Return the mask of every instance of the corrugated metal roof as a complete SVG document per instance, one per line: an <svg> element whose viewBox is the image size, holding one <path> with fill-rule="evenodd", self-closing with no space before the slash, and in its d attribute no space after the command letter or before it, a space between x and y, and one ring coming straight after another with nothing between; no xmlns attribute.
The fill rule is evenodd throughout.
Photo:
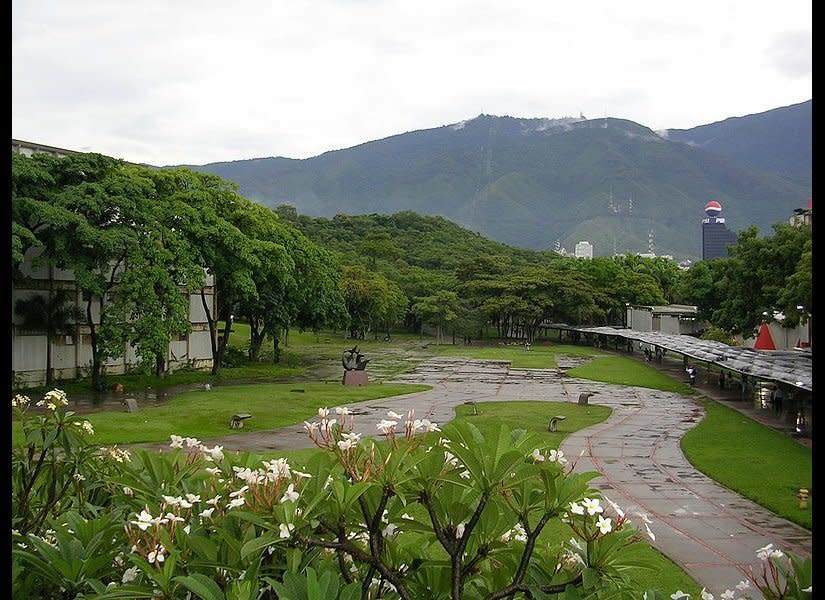
<svg viewBox="0 0 825 600"><path fill-rule="evenodd" d="M812 392L812 353L808 350L756 350L748 348L730 346L718 341L699 339L688 335L666 334L608 327L574 327L563 324L553 324L551 328L620 337L624 339L649 344L699 360L714 364L722 368L758 378L782 383Z"/></svg>

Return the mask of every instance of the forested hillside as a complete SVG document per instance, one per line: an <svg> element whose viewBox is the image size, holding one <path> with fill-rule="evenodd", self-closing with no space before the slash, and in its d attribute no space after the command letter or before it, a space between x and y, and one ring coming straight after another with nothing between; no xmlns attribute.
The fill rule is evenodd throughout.
<svg viewBox="0 0 825 600"><path fill-rule="evenodd" d="M557 243L571 251L580 239L593 242L596 255L647 252L651 235L656 255L671 254L677 259L701 257L701 222L704 206L710 199L721 202L729 227L736 231L755 225L766 234L774 222L782 221L808 199L808 189L775 174L758 171L732 159L697 146L669 140L634 122L617 119L521 119L483 115L462 123L403 134L302 160L274 158L218 163L195 167L238 183L240 194L270 207L289 204L302 214L331 217L338 214L392 214L404 211L444 217L486 237L515 246L543 250L552 249Z"/></svg>

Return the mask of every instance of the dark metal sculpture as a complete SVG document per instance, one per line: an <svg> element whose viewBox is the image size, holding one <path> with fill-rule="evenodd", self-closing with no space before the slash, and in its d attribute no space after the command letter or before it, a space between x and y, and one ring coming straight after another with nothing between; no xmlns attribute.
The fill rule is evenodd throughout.
<svg viewBox="0 0 825 600"><path fill-rule="evenodd" d="M345 351L342 357L342 364L346 372L347 371L361 371L365 370L366 366L370 359L365 359L363 354L360 353L357 346L352 348Z"/></svg>

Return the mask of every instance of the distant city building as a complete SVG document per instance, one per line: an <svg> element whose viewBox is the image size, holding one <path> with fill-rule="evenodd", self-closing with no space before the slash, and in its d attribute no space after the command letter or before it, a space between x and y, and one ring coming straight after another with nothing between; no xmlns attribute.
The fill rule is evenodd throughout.
<svg viewBox="0 0 825 600"><path fill-rule="evenodd" d="M812 225L812 198L809 198L807 202L807 207L802 207L795 209L793 214L789 219L789 223L795 226L808 225Z"/></svg>
<svg viewBox="0 0 825 600"><path fill-rule="evenodd" d="M580 258L593 259L593 247L591 243L587 241L581 241L576 244L575 249L575 257Z"/></svg>
<svg viewBox="0 0 825 600"><path fill-rule="evenodd" d="M708 325L702 321L698 319L698 306L676 304L660 306L644 305L634 305L627 303L626 308L626 326L637 331L647 331L678 335L695 335L702 332Z"/></svg>
<svg viewBox="0 0 825 600"><path fill-rule="evenodd" d="M721 204L716 201L709 201L705 207L705 212L707 216L702 220L702 260L709 260L715 258L724 258L728 256L727 250L729 246L735 245L737 238L736 234L728 229L725 223L725 219L718 216L722 210Z"/></svg>

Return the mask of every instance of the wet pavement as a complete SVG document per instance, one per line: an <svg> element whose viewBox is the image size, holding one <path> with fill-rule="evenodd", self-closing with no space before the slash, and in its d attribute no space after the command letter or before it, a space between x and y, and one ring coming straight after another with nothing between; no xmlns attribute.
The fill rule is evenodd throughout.
<svg viewBox="0 0 825 600"><path fill-rule="evenodd" d="M614 411L606 422L569 434L560 448L575 464L574 471L595 470L602 474L590 484L622 507L629 516L642 512L648 516L655 539L650 543L687 571L699 584L718 597L761 567L755 551L769 544L805 557L812 555L812 532L779 517L720 485L694 469L682 454L679 443L682 436L704 417L704 409L698 398L656 390L600 383L568 377L565 372L583 359L559 357L557 369L511 369L508 362L435 357L392 381L407 383L423 383L433 387L429 391L359 403L356 408L356 431L366 436L375 435L377 423L391 410L403 414L414 409L416 418L428 418L437 424L452 420L456 406L469 402L524 400L577 402L580 392L595 392L589 403L608 406ZM312 447L301 424L281 429L228 436L202 441L208 445L220 444L227 450L263 452ZM772 416L699 379L698 392L713 397L771 425ZM659 368L681 378L681 364L661 364ZM781 430L785 425L773 418L773 426ZM760 598L752 588L751 597Z"/></svg>

